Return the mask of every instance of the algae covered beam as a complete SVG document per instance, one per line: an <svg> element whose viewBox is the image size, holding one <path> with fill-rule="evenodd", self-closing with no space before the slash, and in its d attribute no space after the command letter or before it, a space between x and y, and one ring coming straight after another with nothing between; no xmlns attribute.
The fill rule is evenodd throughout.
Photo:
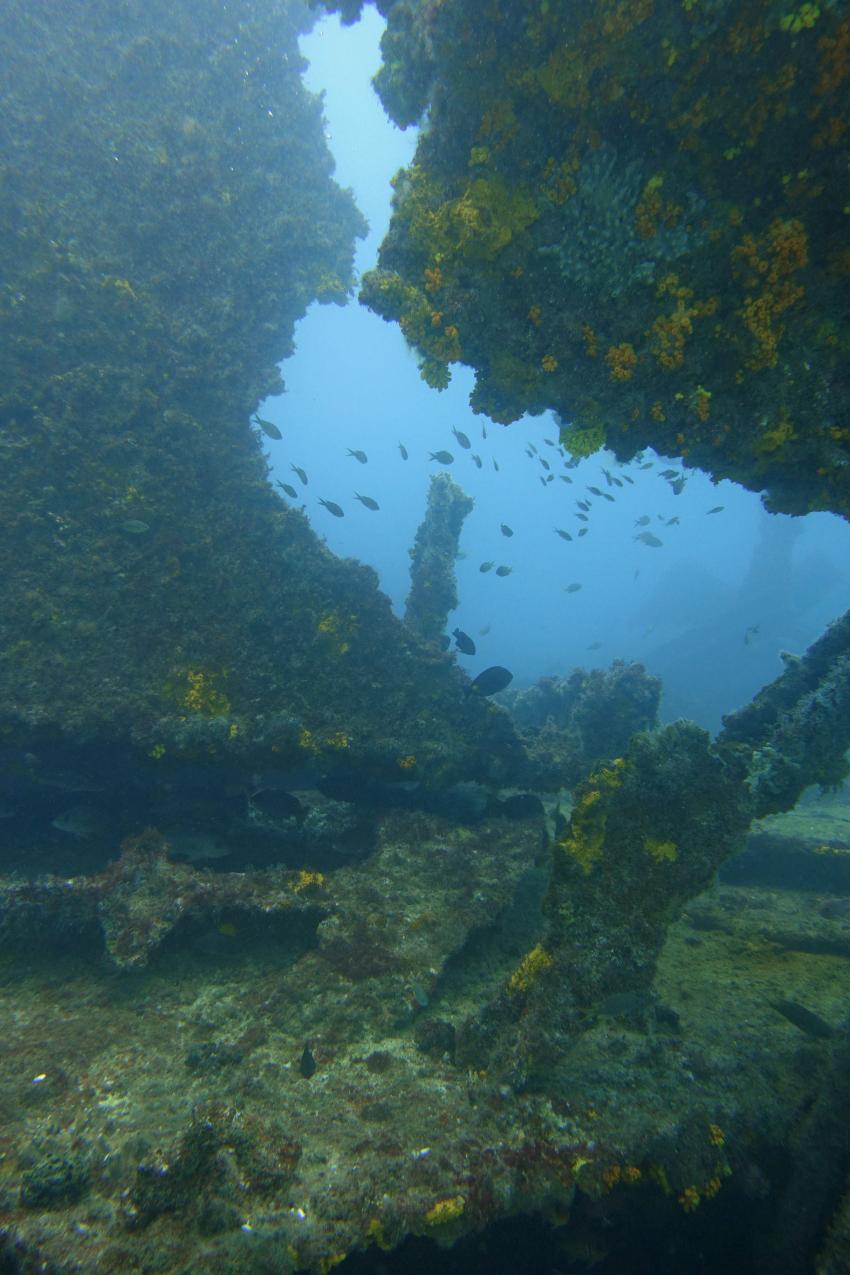
<svg viewBox="0 0 850 1275"><path fill-rule="evenodd" d="M622 757L596 767L577 788L569 828L554 848L553 871L546 905L547 949L559 974L556 996L559 1018L610 993L649 986L667 927L687 900L708 886L719 866L742 846L752 818L791 807L807 785L836 783L849 772L845 756L850 740L850 612L834 623L803 657L791 660L783 676L761 691L750 705L726 719L726 727L716 742L691 722L676 722L656 731L636 735Z"/></svg>
<svg viewBox="0 0 850 1275"><path fill-rule="evenodd" d="M458 542L463 523L473 506L473 501L446 473L432 476L425 516L418 529L411 555L411 588L406 602L405 625L427 641L438 642L446 627L448 615L458 604L454 567L458 552Z"/></svg>
<svg viewBox="0 0 850 1275"><path fill-rule="evenodd" d="M787 657L786 673L759 693L751 704L729 718L717 742L693 723L681 721L633 737L623 755L596 766L576 788L569 826L554 844L551 877L544 906L545 924L541 941L520 962L497 1001L465 1026L460 1052L466 1062L496 1057L502 1070L521 1076L554 1065L566 1042L585 1027L588 1012L612 995L647 993L668 928L688 900L708 887L722 863L741 848L753 818L791 807L807 785L837 783L848 771L845 755L850 739L850 612L834 623L803 657Z"/></svg>
<svg viewBox="0 0 850 1275"><path fill-rule="evenodd" d="M459 1055L468 1066L489 1065L523 1086L557 1067L570 1042L587 1027L589 1013L611 995L647 995L668 928L687 900L708 887L721 862L742 847L752 816L752 799L747 786L745 761L735 755L722 756L713 748L708 733L692 723L683 721L634 736L623 755L596 766L575 790L570 824L552 847L551 875L545 902L542 939L521 960L494 1003L466 1023L460 1034Z"/></svg>
<svg viewBox="0 0 850 1275"><path fill-rule="evenodd" d="M246 873L222 873L172 861L167 843L155 829L148 829L122 844L120 856L99 873L68 878L51 875L29 882L0 877L0 947L4 950L28 950L35 934L40 948L69 941L97 948L99 930L109 961L119 970L141 970L178 926L194 923L211 928L224 918L249 918L255 926L308 913L315 924L332 909L331 896L324 874L308 870L271 869Z"/></svg>
<svg viewBox="0 0 850 1275"><path fill-rule="evenodd" d="M805 787L816 783L826 787L841 783L850 771L845 755L850 744L850 611L835 621L801 658L784 652L785 672L757 694L751 704L724 718L724 726L717 743L729 749L736 748L748 756L749 781L753 791L757 817L792 809Z"/></svg>
<svg viewBox="0 0 850 1275"><path fill-rule="evenodd" d="M554 848L553 874L546 905L549 938L558 964L563 965L571 999L583 1007L611 993L649 986L667 927L687 900L707 887L720 864L742 846L753 814L744 765L738 758L727 759L714 751L707 733L692 723L682 721L634 737L623 756L597 768L577 787L570 826Z"/></svg>

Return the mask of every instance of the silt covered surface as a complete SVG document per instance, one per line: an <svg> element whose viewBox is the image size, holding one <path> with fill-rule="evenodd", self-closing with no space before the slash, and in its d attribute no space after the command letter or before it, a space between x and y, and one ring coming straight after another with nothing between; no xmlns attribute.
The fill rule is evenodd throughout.
<svg viewBox="0 0 850 1275"><path fill-rule="evenodd" d="M539 924L545 841L540 823L484 824L473 832L434 817L399 815L386 819L374 858L309 887L304 910L283 916L230 908L215 919L185 923L144 972L106 970L95 939L69 947L43 922L39 947L3 958L3 1016L16 1022L15 1043L1 1058L4 1100L0 1203L9 1270L103 1270L327 1270L355 1249L376 1246L392 1271L392 1249L412 1234L445 1245L504 1216L539 1212L550 1224L545 1234L567 1269L594 1251L603 1270L624 1269L638 1235L663 1270L680 1268L698 1243L720 1269L804 1270L776 1265L778 1247L800 1260L816 1243L822 1208L835 1198L845 1144L823 1128L824 1115L848 1088L846 1037L839 1030L846 997L846 921L817 893L721 885L695 901L669 932L651 995L606 998L588 1017L565 1057L558 1083L522 1090L455 1051L455 1026L516 973ZM786 998L802 1004L834 1029L830 1039L804 1033L773 1007ZM531 1255L517 1256L517 1269L535 1269Z"/></svg>

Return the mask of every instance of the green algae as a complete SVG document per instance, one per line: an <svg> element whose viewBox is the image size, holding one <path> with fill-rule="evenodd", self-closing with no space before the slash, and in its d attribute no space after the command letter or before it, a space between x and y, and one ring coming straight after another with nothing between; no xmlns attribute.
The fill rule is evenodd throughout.
<svg viewBox="0 0 850 1275"><path fill-rule="evenodd" d="M292 329L312 301L344 303L352 284L353 247L366 226L350 195L332 182L319 101L303 88L297 39L314 21L300 6L243 2L210 16L194 7L126 3L116 23L89 23L86 9L49 5L38 20L23 6L7 31L18 73L8 81L4 125L10 143L31 157L3 187L0 253L5 281L0 303L4 374L0 402L4 455L0 485L4 603L0 629L4 742L23 751L83 735L108 751L128 745L164 778L182 763L218 759L248 773L273 766L357 767L398 778L398 758L416 755L421 776L487 768L471 719L491 738L491 756L518 750L483 707L465 705L450 663L435 661L394 618L372 570L331 557L299 514L275 496L250 415L259 401L283 389L277 365L292 349ZM57 67L67 68L62 91L50 78Z"/></svg>

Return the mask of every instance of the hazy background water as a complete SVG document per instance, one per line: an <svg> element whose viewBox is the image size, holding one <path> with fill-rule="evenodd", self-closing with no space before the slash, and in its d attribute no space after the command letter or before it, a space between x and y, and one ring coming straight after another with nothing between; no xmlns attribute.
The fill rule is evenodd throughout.
<svg viewBox="0 0 850 1275"><path fill-rule="evenodd" d="M314 527L336 553L372 564L399 614L408 588L408 551L425 507L429 476L440 468L428 455L444 448L455 457L449 471L476 503L465 525L457 567L460 606L452 621L475 637L478 653L457 658L473 674L490 663L506 664L520 683L580 666L606 666L615 658L640 659L665 680L664 717L691 716L710 728L782 670L780 650L802 651L850 601L850 526L826 513L798 519L766 514L757 495L691 472L684 491L676 496L658 471L680 466L646 452L643 461L656 460L655 469L621 468L603 453L568 471L548 439L557 441L558 427L550 416L528 418L505 429L469 412L470 373L460 368L442 394L425 385L399 330L354 303L344 308L314 306L296 331L297 354L283 366L288 393L260 407L283 431L283 441L267 443L274 478L295 486ZM389 219L392 175L413 157L416 130L401 131L387 120L369 81L379 65L380 15L368 7L358 25L344 29L336 18L326 18L303 41L309 88L324 93L328 140L337 162L337 181L352 188L371 232L358 248L358 269L372 268ZM525 451L531 442L551 467L574 481L540 484L547 471ZM652 548L634 538L644 514L663 547ZM512 566L507 579L479 572L481 561ZM338 502L346 516L337 520L318 504L319 497ZM587 525L576 520L578 498L593 502ZM377 499L381 510L372 513L354 499L355 492ZM469 435L473 449L465 452L451 435L453 426ZM634 483L608 488L601 467ZM586 493L591 484L616 497L613 503ZM347 456L348 448L366 451L367 465ZM290 465L302 466L310 479L304 488ZM555 535L556 526L571 532L571 544ZM509 539L499 529L504 522L515 532ZM406 445L410 459L403 461L397 443Z"/></svg>

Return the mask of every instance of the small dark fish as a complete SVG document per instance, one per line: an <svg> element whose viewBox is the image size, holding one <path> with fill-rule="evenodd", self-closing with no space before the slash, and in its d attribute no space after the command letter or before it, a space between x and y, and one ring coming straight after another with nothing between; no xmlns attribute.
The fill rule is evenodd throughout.
<svg viewBox="0 0 850 1275"><path fill-rule="evenodd" d="M272 422L260 417L256 413L252 419L253 423L261 429L263 433L273 440L281 440L283 436L279 428Z"/></svg>
<svg viewBox="0 0 850 1275"><path fill-rule="evenodd" d="M86 773L67 770L33 771L32 766L41 766L41 761L32 754L25 754L24 757L29 773L39 786L44 786L70 792L106 792L106 785L97 781Z"/></svg>
<svg viewBox="0 0 850 1275"><path fill-rule="evenodd" d="M539 797L532 793L515 793L496 802L496 811L502 817L513 819L522 819L537 816L541 816L545 813L543 805Z"/></svg>
<svg viewBox="0 0 850 1275"><path fill-rule="evenodd" d="M500 528L502 535L508 538L512 537L514 533L512 529L506 524L502 523L500 526Z"/></svg>
<svg viewBox="0 0 850 1275"><path fill-rule="evenodd" d="M308 1079L314 1075L317 1069L317 1065L309 1041L306 1041L299 1061L298 1068L300 1074L303 1078Z"/></svg>
<svg viewBox="0 0 850 1275"><path fill-rule="evenodd" d="M344 511L336 502L320 499L319 504L323 506L330 513L335 517L340 518L344 517Z"/></svg>
<svg viewBox="0 0 850 1275"><path fill-rule="evenodd" d="M566 475L559 475L560 480L568 484L572 484L573 480L570 476Z"/></svg>
<svg viewBox="0 0 850 1275"><path fill-rule="evenodd" d="M824 901L818 910L818 914L826 919L831 919L836 920L845 919L850 913L850 899L846 898L835 898Z"/></svg>
<svg viewBox="0 0 850 1275"><path fill-rule="evenodd" d="M514 678L511 672L502 666L491 666L479 674L471 683L470 690L484 696L490 696L506 688Z"/></svg>
<svg viewBox="0 0 850 1275"><path fill-rule="evenodd" d="M744 644L749 645L754 637L756 637L760 632L760 624L754 624L747 629L744 636Z"/></svg>
<svg viewBox="0 0 850 1275"><path fill-rule="evenodd" d="M603 498L607 500L612 503L616 502L615 501L615 497L609 493L603 491L601 494Z"/></svg>
<svg viewBox="0 0 850 1275"><path fill-rule="evenodd" d="M405 445L399 442L398 447L402 459L406 461L409 455L408 451Z"/></svg>
<svg viewBox="0 0 850 1275"><path fill-rule="evenodd" d="M512 570L511 566L504 565L500 565L496 570L495 574L500 577L505 577L511 574Z"/></svg>
<svg viewBox="0 0 850 1275"><path fill-rule="evenodd" d="M554 440L547 438L542 439L547 446L553 447L557 445Z"/></svg>
<svg viewBox="0 0 850 1275"><path fill-rule="evenodd" d="M679 475L679 471L672 469L668 469L659 472L661 477L667 479L676 479Z"/></svg>
<svg viewBox="0 0 850 1275"><path fill-rule="evenodd" d="M457 649L462 653L468 655L474 655L476 652L476 645L471 637L459 628L455 628L453 631Z"/></svg>
<svg viewBox="0 0 850 1275"><path fill-rule="evenodd" d="M671 490L675 496L681 494L684 489L687 480L683 477L682 477L670 483Z"/></svg>
<svg viewBox="0 0 850 1275"><path fill-rule="evenodd" d="M799 1003L785 998L771 1003L772 1008L803 1032L815 1038L826 1039L832 1038L835 1034L835 1029L825 1020Z"/></svg>
<svg viewBox="0 0 850 1275"><path fill-rule="evenodd" d="M290 484L281 482L280 480L277 480L277 484L285 493L288 496L292 499L297 499L298 493L296 489Z"/></svg>
<svg viewBox="0 0 850 1275"><path fill-rule="evenodd" d="M679 516L674 516L665 521L665 526L680 525L680 520Z"/></svg>
<svg viewBox="0 0 850 1275"><path fill-rule="evenodd" d="M592 508L590 502L585 501L581 500L577 500L576 503L577 505L582 511L587 512Z"/></svg>
<svg viewBox="0 0 850 1275"><path fill-rule="evenodd" d="M495 565L495 561L487 561L480 564L479 571L483 573L489 572Z"/></svg>
<svg viewBox="0 0 850 1275"><path fill-rule="evenodd" d="M541 484L545 489L546 483L546 479L543 475L539 475L539 480Z"/></svg>
<svg viewBox="0 0 850 1275"><path fill-rule="evenodd" d="M602 496L602 490L595 486L588 486L587 489L590 493L598 497Z"/></svg>
<svg viewBox="0 0 850 1275"><path fill-rule="evenodd" d="M634 485L634 479L627 474L623 474L624 481L631 485Z"/></svg>
<svg viewBox="0 0 850 1275"><path fill-rule="evenodd" d="M534 459L534 454L531 450L530 448L526 448L526 454L530 459Z"/></svg>
<svg viewBox="0 0 850 1275"><path fill-rule="evenodd" d="M304 469L291 463L290 468L299 478L303 485L308 485L308 478Z"/></svg>
<svg viewBox="0 0 850 1275"><path fill-rule="evenodd" d="M555 533L561 538L566 541L572 541L573 538L571 534L565 530L561 529L555 528Z"/></svg>
<svg viewBox="0 0 850 1275"><path fill-rule="evenodd" d="M627 1016L641 1012L647 1009L651 1002L650 994L646 991L636 990L610 993L597 1005L597 1012L604 1017L616 1017Z"/></svg>
<svg viewBox="0 0 850 1275"><path fill-rule="evenodd" d="M648 515L643 515L635 521L635 525L640 527L644 527L648 525L651 521L651 517Z"/></svg>
<svg viewBox="0 0 850 1275"><path fill-rule="evenodd" d="M139 519L129 519L120 524L121 530L130 535L142 535L146 533L150 530L149 524Z"/></svg>
<svg viewBox="0 0 850 1275"><path fill-rule="evenodd" d="M574 582L564 587L564 592L569 593L573 593L577 592L582 589L582 584L578 582Z"/></svg>
<svg viewBox="0 0 850 1275"><path fill-rule="evenodd" d="M260 789L249 794L248 801L249 809L273 819L282 819L303 818L307 813L301 802L292 794L284 790L274 788L272 789Z"/></svg>
<svg viewBox="0 0 850 1275"><path fill-rule="evenodd" d="M583 527L577 531L578 537L582 537L588 534L589 528L587 527Z"/></svg>
<svg viewBox="0 0 850 1275"><path fill-rule="evenodd" d="M551 469L551 465L549 463L546 459L542 457L538 457L539 463L544 469L548 471Z"/></svg>
<svg viewBox="0 0 850 1275"><path fill-rule="evenodd" d="M499 472L499 466L497 461L493 457L493 467L496 472Z"/></svg>
<svg viewBox="0 0 850 1275"><path fill-rule="evenodd" d="M585 523L589 522L589 519L586 513L579 513L575 515L577 519Z"/></svg>
<svg viewBox="0 0 850 1275"><path fill-rule="evenodd" d="M471 443L467 435L453 426L452 428L452 432L458 443L463 449L469 450L471 447Z"/></svg>
<svg viewBox="0 0 850 1275"><path fill-rule="evenodd" d="M654 462L647 462L640 465L641 470L648 470L654 468Z"/></svg>
<svg viewBox="0 0 850 1275"><path fill-rule="evenodd" d="M550 473L545 477L544 482L544 486L554 481L555 475Z"/></svg>
<svg viewBox="0 0 850 1275"><path fill-rule="evenodd" d="M373 498L369 496L365 496L355 493L355 498L368 509L374 511L378 511L380 507L377 501Z"/></svg>
<svg viewBox="0 0 850 1275"><path fill-rule="evenodd" d="M430 454L430 459L444 465L448 465L453 463L454 459L453 455L449 452L445 450L441 450Z"/></svg>
<svg viewBox="0 0 850 1275"><path fill-rule="evenodd" d="M62 832L80 840L94 840L105 830L106 819L102 812L91 807L83 806L74 806L58 814L51 822L51 826Z"/></svg>
<svg viewBox="0 0 850 1275"><path fill-rule="evenodd" d="M482 424L482 439L486 440L487 436L487 433L486 426Z"/></svg>
<svg viewBox="0 0 850 1275"><path fill-rule="evenodd" d="M662 547L663 542L652 533L650 532L643 532L633 538L640 541L648 546L653 548Z"/></svg>
<svg viewBox="0 0 850 1275"><path fill-rule="evenodd" d="M604 644L600 641L596 641L588 645L587 649L590 651L594 651L598 650L602 648Z"/></svg>
<svg viewBox="0 0 850 1275"><path fill-rule="evenodd" d="M476 454L472 454L471 457L472 461L476 464L477 468L482 469L482 462L481 457Z"/></svg>
<svg viewBox="0 0 850 1275"><path fill-rule="evenodd" d="M353 458L362 464L366 464L368 461L368 456L364 451L355 449L356 450L347 449L347 455Z"/></svg>
<svg viewBox="0 0 850 1275"><path fill-rule="evenodd" d="M721 505L713 507L707 511L708 515L719 513L725 509L725 506Z"/></svg>
<svg viewBox="0 0 850 1275"><path fill-rule="evenodd" d="M420 983L414 983L411 987L411 993L413 1000L420 1008L428 1008L430 1001L426 988Z"/></svg>

